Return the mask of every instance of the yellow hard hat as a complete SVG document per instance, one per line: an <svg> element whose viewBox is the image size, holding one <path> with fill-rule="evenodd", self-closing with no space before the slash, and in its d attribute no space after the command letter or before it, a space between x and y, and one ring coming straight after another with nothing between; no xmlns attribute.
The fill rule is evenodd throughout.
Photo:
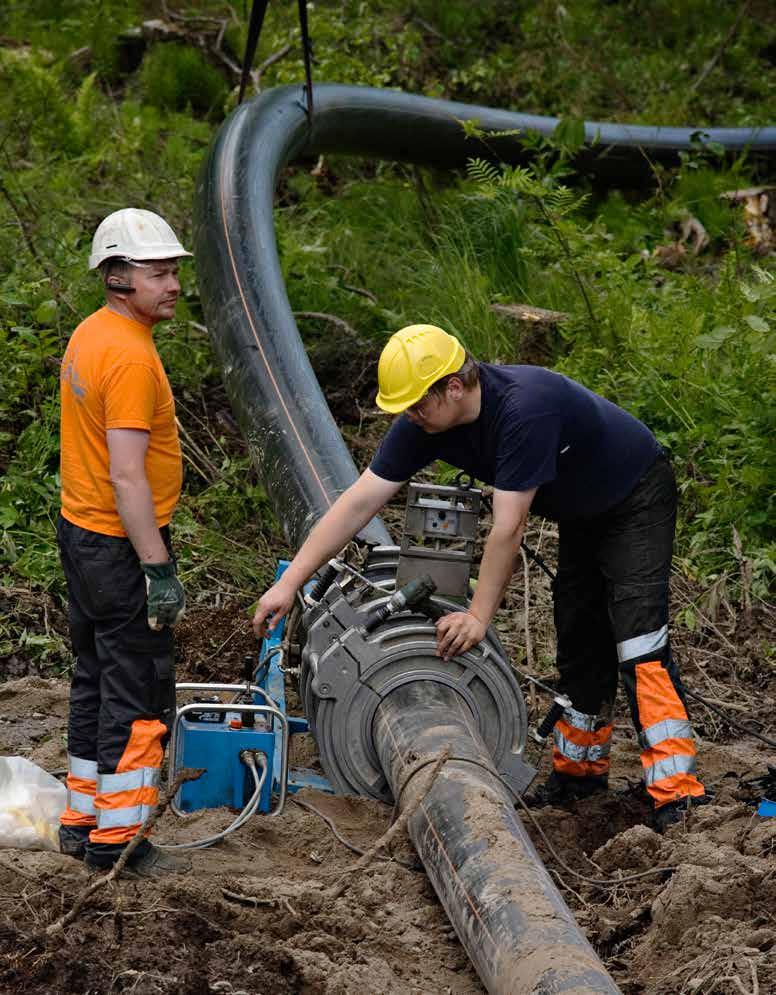
<svg viewBox="0 0 776 995"><path fill-rule="evenodd" d="M378 363L378 379L379 391L375 401L382 410L393 414L401 412L421 399L432 385L443 377L461 369L467 354L458 339L436 326L427 324L418 324L405 327L392 335L383 349Z"/></svg>

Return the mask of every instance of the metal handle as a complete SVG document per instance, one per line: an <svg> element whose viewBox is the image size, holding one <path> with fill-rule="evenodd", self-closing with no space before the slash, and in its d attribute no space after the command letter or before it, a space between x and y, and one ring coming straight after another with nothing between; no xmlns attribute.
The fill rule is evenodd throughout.
<svg viewBox="0 0 776 995"><path fill-rule="evenodd" d="M568 698L562 697L558 697L554 701L547 714L535 731L533 733L533 737L535 741L542 743L546 740L557 722L561 717L570 703Z"/></svg>

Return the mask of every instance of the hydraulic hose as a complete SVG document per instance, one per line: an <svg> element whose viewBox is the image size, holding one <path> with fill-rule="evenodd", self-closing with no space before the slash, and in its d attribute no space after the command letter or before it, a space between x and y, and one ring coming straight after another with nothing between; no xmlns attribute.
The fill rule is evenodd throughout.
<svg viewBox="0 0 776 995"><path fill-rule="evenodd" d="M329 153L351 154L451 168L462 167L471 156L516 163L528 157L517 134L477 140L466 137L461 122L475 120L487 133L531 129L550 135L559 120L369 88L330 84L315 85L315 115L309 120L302 86L278 87L240 105L221 129L199 176L195 201L195 243L198 277L205 316L222 368L225 387L274 510L291 544L296 547L344 489L356 479L357 471L331 416L302 344L285 290L274 231L273 208L276 181L283 166L301 157ZM719 143L731 151L776 157L776 128L666 128L587 122L585 128L586 143L574 164L603 182L642 180L654 162L676 163L679 152L693 147L693 136ZM391 542L384 526L377 518L360 533L371 545Z"/></svg>
<svg viewBox="0 0 776 995"><path fill-rule="evenodd" d="M492 762L467 707L456 692L444 684L420 681L399 687L379 704L373 724L374 743L382 766L400 810L414 802L428 783L415 763L419 757L435 757L447 748L451 755L408 823L409 833L442 904L487 990L495 995L522 993L615 993L619 991L571 915L516 814L510 796L498 777L488 772Z"/></svg>
<svg viewBox="0 0 776 995"><path fill-rule="evenodd" d="M220 841L239 828L255 814L260 804L262 791L268 772L268 764L263 754L250 751L246 751L245 762L253 779L254 791L242 810L229 826L217 834L204 839L176 844L158 844L160 849L170 850L206 848ZM257 762L261 770L260 776L257 769Z"/></svg>

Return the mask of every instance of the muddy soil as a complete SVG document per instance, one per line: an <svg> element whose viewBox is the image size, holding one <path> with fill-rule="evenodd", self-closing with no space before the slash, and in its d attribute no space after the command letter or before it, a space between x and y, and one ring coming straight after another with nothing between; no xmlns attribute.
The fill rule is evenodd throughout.
<svg viewBox="0 0 776 995"><path fill-rule="evenodd" d="M113 892L99 891L65 930L43 945L34 935L69 910L89 878L81 864L57 853L0 850L0 994L5 995L95 995L121 993L361 995L365 993L471 995L484 991L424 874L397 864L374 861L363 871L352 871L357 858L315 813L290 802L280 819L257 817L214 849L193 851L191 873L161 882L121 880ZM675 993L776 995L776 819L758 818L754 804L765 795L776 796L776 781L757 783L776 762L776 752L703 705L692 703L701 777L715 793L711 804L692 810L686 821L659 837L651 828L650 809L640 787L638 746L624 702L619 702L610 793L562 808L536 809L523 820L578 921L625 995L671 995ZM773 614L761 607L746 617L738 610L707 617L695 633L678 637L676 650L689 688L707 697L744 725L755 721L765 737L776 738L776 677ZM0 684L0 754L24 755L53 773L66 767L67 680L32 674ZM180 680L234 681L241 677L244 656L255 650L243 602L191 610L177 632ZM501 635L521 668L548 676L553 647L547 579L533 566L530 575L530 649L525 650L523 590L519 581L510 594ZM341 835L366 850L388 827L391 810L374 802L305 791L300 797L331 819ZM179 820L165 812L154 838L174 843L208 836L230 823L232 812L222 809ZM294 761L308 767L317 763L313 742L298 742ZM656 867L659 874L598 886L584 878L622 878ZM344 877L348 888L336 900L326 899L325 890ZM411 862L410 844L405 841L393 854ZM533 544L551 550L552 536L533 536ZM549 751L540 756L540 780L549 770ZM679 608L690 593L677 589L673 597Z"/></svg>

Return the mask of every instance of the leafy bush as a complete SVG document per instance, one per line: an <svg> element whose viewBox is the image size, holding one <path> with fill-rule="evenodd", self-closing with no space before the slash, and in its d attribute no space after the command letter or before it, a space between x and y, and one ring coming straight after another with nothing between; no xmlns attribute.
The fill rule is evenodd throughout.
<svg viewBox="0 0 776 995"><path fill-rule="evenodd" d="M200 52L190 47L177 44L160 44L150 50L144 58L140 73L141 90L147 103L160 109L181 111L189 107L197 114L210 115L221 112L228 90L226 82L216 69L208 63Z"/></svg>

